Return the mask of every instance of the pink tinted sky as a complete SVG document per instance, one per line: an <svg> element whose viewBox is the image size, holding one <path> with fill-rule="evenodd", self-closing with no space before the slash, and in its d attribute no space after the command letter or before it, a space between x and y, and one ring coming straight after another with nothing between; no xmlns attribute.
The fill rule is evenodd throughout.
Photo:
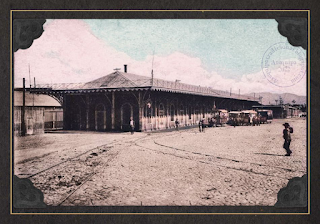
<svg viewBox="0 0 320 224"><path fill-rule="evenodd" d="M44 26L44 32L40 38L36 39L30 48L25 50L18 50L14 55L14 77L15 87L22 86L22 78L25 77L27 86L29 85L29 64L30 68L31 79L36 78L36 82L40 84L53 83L75 83L91 81L102 76L110 74L114 68L123 68L123 64L127 64L129 72L150 77L151 72L153 55L149 55L143 60L136 60L132 58L127 54L119 51L105 41L97 38L86 23L80 20L54 20L47 22ZM153 66L155 77L170 80L178 79L185 83L206 86L210 86L216 89L227 90L231 88L236 92L241 88L241 93L251 93L266 92L283 93L287 92L299 95L306 95L306 79L304 78L293 87L288 88L278 87L269 82L265 77L262 71L252 74L244 74L241 79L225 78L214 71L208 72L203 66L200 58L189 56L177 51L166 55L160 55L155 54Z"/></svg>

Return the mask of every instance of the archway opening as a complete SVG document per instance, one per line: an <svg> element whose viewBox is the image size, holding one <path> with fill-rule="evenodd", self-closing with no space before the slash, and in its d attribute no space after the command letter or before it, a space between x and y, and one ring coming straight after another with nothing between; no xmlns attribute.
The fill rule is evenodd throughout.
<svg viewBox="0 0 320 224"><path fill-rule="evenodd" d="M104 105L102 104L98 104L95 109L95 129L98 131L102 131L106 130L106 110Z"/></svg>
<svg viewBox="0 0 320 224"><path fill-rule="evenodd" d="M70 126L71 130L80 130L81 128L81 107L77 104L76 104L72 107L71 114L71 119Z"/></svg>
<svg viewBox="0 0 320 224"><path fill-rule="evenodd" d="M133 115L132 106L131 105L127 103L122 106L121 115L122 115L121 118L121 126L123 131L130 131L130 118L134 116Z"/></svg>

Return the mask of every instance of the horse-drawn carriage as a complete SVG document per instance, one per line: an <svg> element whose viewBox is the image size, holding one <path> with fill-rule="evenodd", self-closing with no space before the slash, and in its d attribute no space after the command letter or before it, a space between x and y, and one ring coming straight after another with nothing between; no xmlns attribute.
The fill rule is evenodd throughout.
<svg viewBox="0 0 320 224"><path fill-rule="evenodd" d="M220 126L224 126L228 121L229 116L228 115L228 111L223 109L214 109L211 114L212 115L210 120L209 121L209 126L216 127L219 125Z"/></svg>
<svg viewBox="0 0 320 224"><path fill-rule="evenodd" d="M271 123L271 122L273 118L273 111L271 110L257 110L258 115L260 118L260 123Z"/></svg>
<svg viewBox="0 0 320 224"><path fill-rule="evenodd" d="M243 124L250 125L259 125L260 123L260 118L257 113L256 111L252 110L245 110L243 111L242 111L244 119Z"/></svg>
<svg viewBox="0 0 320 224"><path fill-rule="evenodd" d="M242 120L242 118L243 116L241 111L230 111L229 114L229 122L227 122L231 125L235 126L242 125L243 118Z"/></svg>
<svg viewBox="0 0 320 224"><path fill-rule="evenodd" d="M234 126L252 125L260 123L259 122L259 117L257 116L257 112L252 110L246 110L242 111L230 111L229 114L230 120L229 118L229 123Z"/></svg>

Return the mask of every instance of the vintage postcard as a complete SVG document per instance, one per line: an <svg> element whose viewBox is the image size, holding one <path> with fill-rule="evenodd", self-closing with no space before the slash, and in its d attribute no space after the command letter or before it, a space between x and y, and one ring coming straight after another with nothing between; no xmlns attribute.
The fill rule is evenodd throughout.
<svg viewBox="0 0 320 224"><path fill-rule="evenodd" d="M13 118L13 207L18 208L40 208L48 206L253 206L308 207L308 185L308 68L308 22L307 18L274 19L71 19L13 20Z"/></svg>

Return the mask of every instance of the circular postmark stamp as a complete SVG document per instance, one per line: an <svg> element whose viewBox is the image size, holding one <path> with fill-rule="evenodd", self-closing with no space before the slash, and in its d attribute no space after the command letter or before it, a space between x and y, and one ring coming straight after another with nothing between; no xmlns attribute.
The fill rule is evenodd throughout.
<svg viewBox="0 0 320 224"><path fill-rule="evenodd" d="M304 76L306 72L306 54L304 50L300 47L294 47L288 43L280 42L282 43L277 43L268 48L263 57L261 65L263 73L268 81L273 84L280 87L289 87L294 85L298 83Z"/></svg>

